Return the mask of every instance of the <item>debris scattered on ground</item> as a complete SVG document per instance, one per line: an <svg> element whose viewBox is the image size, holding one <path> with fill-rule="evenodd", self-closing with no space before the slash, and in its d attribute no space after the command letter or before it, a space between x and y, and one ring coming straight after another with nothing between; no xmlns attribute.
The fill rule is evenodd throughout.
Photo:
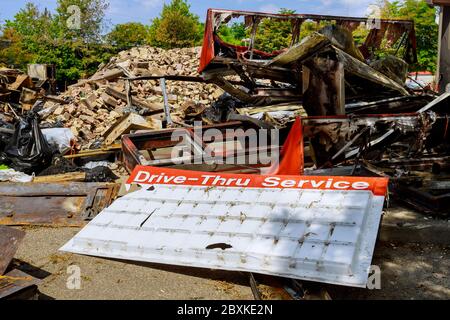
<svg viewBox="0 0 450 320"><path fill-rule="evenodd" d="M44 76L37 83L34 78L55 69L50 66L30 65L27 74L15 69L0 69L0 225L22 225L81 226L102 212L94 224L89 224L63 248L71 252L142 261L252 272L251 285L256 299L273 298L307 299L307 288L297 279L361 287L365 286L385 197L390 195L402 202L436 218L446 218L450 213L450 144L449 123L450 93L438 95L408 73L408 66L417 60L414 22L406 20L381 20L381 29L370 29L360 45L356 46L352 33L368 19L303 15L281 15L210 9L207 15L204 47L166 50L144 46L121 52L99 68L95 74L70 86L67 91L55 96L55 79ZM292 41L290 47L272 52L259 51L254 39L261 19L290 20L292 27ZM242 16L251 33L248 47L227 44L217 35L220 25ZM305 19L316 21L321 27L300 40L300 26ZM250 146L246 140L267 138L274 128L279 135L279 142ZM261 286L253 272L288 277ZM258 156L262 153L281 155L277 161L264 163ZM140 185L150 185L131 194L127 182ZM318 289L313 296L328 300L328 292ZM395 49L384 55L377 53L383 44ZM163 250L169 251L163 259L159 253ZM336 205L331 217L328 211ZM175 132L180 140L172 139ZM121 197L111 205L119 193ZM250 161L256 155L257 163Z"/></svg>

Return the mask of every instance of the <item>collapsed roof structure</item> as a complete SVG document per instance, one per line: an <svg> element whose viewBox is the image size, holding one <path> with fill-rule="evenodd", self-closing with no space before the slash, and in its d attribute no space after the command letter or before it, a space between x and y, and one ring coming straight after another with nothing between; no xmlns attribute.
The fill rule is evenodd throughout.
<svg viewBox="0 0 450 320"><path fill-rule="evenodd" d="M371 28L359 49L355 47L352 34L360 25L369 23L368 18L356 18L318 15L292 14L272 14L238 11L210 9L207 15L203 47L199 70L204 78L213 82L229 93L245 103L262 106L286 102L302 102L309 116L320 115L341 115L346 113L345 104L357 101L371 101L382 98L409 95L404 86L408 63L417 63L417 54L414 22L407 20L379 20ZM270 53L259 50L255 40L260 26L266 19L272 19L290 22L292 32L290 46ZM239 46L226 43L218 36L221 26L238 17L243 17L247 28L251 30L249 46ZM305 21L315 21L325 27L302 39L300 35L301 27ZM386 57L380 61L376 61L375 52L382 44L394 50L394 55ZM240 81L236 83L228 80L228 76L239 76Z"/></svg>

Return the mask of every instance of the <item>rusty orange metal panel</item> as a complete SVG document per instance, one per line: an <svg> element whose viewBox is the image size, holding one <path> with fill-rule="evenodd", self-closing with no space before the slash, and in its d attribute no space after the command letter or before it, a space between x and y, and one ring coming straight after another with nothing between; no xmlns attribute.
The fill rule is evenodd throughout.
<svg viewBox="0 0 450 320"><path fill-rule="evenodd" d="M117 194L120 185L113 183L64 183L0 183L0 225L35 225L68 226L83 226L85 221L91 219L112 202Z"/></svg>
<svg viewBox="0 0 450 320"><path fill-rule="evenodd" d="M23 299L31 300L36 298L38 292L37 285L42 281L33 277L19 270L15 269L10 272L4 276L0 276L0 300L5 299L7 300L12 299L22 300Z"/></svg>
<svg viewBox="0 0 450 320"><path fill-rule="evenodd" d="M7 268L14 256L22 239L24 238L25 232L10 227L0 226L0 275L4 274Z"/></svg>

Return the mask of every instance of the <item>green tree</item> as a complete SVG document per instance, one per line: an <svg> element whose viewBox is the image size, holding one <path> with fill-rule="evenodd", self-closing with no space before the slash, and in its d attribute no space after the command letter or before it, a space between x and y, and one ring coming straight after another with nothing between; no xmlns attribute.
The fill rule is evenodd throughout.
<svg viewBox="0 0 450 320"><path fill-rule="evenodd" d="M414 20L415 24L417 42L418 56L418 64L412 67L413 70L425 70L434 72L436 68L438 48L438 26L436 23L436 9L431 7L423 0L419 0L389 1L385 0L380 3L382 7L382 17L385 18L408 19Z"/></svg>
<svg viewBox="0 0 450 320"><path fill-rule="evenodd" d="M104 0L59 0L56 14L52 14L47 10L39 11L35 5L29 3L15 15L13 20L7 21L2 31L2 38L11 40L11 44L8 48L0 50L0 58L5 59L9 65L14 65L26 71L27 63L38 63L57 64L57 80L73 82L94 72L99 64L107 60L114 53L111 47L102 43L100 37L104 14L105 4ZM70 3L80 5L81 21L81 30L71 29L66 23L68 18L67 14Z"/></svg>
<svg viewBox="0 0 450 320"><path fill-rule="evenodd" d="M118 49L126 49L131 47L138 46L146 44L149 36L149 31L147 27L141 23L132 23L120 24L116 25L112 31L107 35L107 42L114 46Z"/></svg>
<svg viewBox="0 0 450 320"><path fill-rule="evenodd" d="M149 32L149 39L151 45L168 49L179 47L191 47L199 44L201 37L201 25L197 16L190 12L190 6L186 0L172 0L170 4L164 4L160 17L153 19Z"/></svg>
<svg viewBox="0 0 450 320"><path fill-rule="evenodd" d="M238 45L242 45L244 44L242 40L248 37L247 32L245 26L245 24L241 22L235 22L230 26L226 25L222 25L219 30L218 33L220 38L224 41L231 44Z"/></svg>
<svg viewBox="0 0 450 320"><path fill-rule="evenodd" d="M27 3L23 9L22 9L15 15L14 20L7 20L4 29L14 30L20 37L22 45L24 50L34 54L38 49L40 43L44 41L48 41L52 39L54 35L53 18L51 14L46 10L42 12L32 3Z"/></svg>
<svg viewBox="0 0 450 320"><path fill-rule="evenodd" d="M58 0L57 13L55 17L55 22L58 27L58 38L62 38L70 40L76 39L80 39L86 43L95 43L101 41L105 23L105 13L109 6L108 0ZM77 12L70 9L79 10L75 8L79 8L80 18L80 27L70 25L71 19L76 18Z"/></svg>
<svg viewBox="0 0 450 320"><path fill-rule="evenodd" d="M292 25L290 21L286 20L264 19L259 25L255 40L255 48L266 52L270 52L284 48L289 47L292 39ZM278 12L281 14L294 14L296 10L282 9Z"/></svg>
<svg viewBox="0 0 450 320"><path fill-rule="evenodd" d="M21 35L13 28L9 27L4 27L2 31L2 35L0 37L0 65L7 66L15 68L23 68L26 64L34 59L34 55L23 50L23 39Z"/></svg>

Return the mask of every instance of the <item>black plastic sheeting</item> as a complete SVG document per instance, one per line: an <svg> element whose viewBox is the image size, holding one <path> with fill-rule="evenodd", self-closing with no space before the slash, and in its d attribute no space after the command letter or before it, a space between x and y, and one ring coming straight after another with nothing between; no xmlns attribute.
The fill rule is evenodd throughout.
<svg viewBox="0 0 450 320"><path fill-rule="evenodd" d="M227 93L225 93L217 99L218 100L213 103L210 108L208 108L204 111L203 116L214 123L226 122L228 118L228 114L234 112L238 108L246 107L248 105L233 97Z"/></svg>
<svg viewBox="0 0 450 320"><path fill-rule="evenodd" d="M29 111L25 118L20 119L16 122L13 135L7 144L1 156L0 162L1 162L16 170L29 174L38 173L50 165L55 152L48 144L39 127L39 117L34 111Z"/></svg>
<svg viewBox="0 0 450 320"><path fill-rule="evenodd" d="M103 166L96 167L91 169L81 168L73 164L68 160L60 156L54 157L50 166L42 171L38 176L45 176L75 172L79 172L81 171L86 173L86 178L84 182L115 182L118 178L112 171L110 168Z"/></svg>

